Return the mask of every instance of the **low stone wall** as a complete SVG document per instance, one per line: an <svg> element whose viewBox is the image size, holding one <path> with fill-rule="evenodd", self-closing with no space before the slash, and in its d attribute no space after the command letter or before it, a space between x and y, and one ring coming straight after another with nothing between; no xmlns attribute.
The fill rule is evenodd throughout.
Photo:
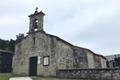
<svg viewBox="0 0 120 80"><path fill-rule="evenodd" d="M81 79L85 80L83 79L88 80L120 80L120 69L117 68L113 69L71 69L57 70L57 75L56 73L57 77L64 78L77 78Z"/></svg>

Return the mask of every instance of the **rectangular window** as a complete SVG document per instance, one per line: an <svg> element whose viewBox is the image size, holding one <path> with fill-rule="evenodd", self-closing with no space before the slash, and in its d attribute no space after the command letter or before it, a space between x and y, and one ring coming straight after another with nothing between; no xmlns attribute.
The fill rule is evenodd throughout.
<svg viewBox="0 0 120 80"><path fill-rule="evenodd" d="M49 56L44 56L43 59L43 65L45 66L49 66L49 61L50 63L49 58Z"/></svg>
<svg viewBox="0 0 120 80"><path fill-rule="evenodd" d="M32 45L33 43L32 48L35 48L35 45L36 41L35 43L36 38L34 36L32 39Z"/></svg>
<svg viewBox="0 0 120 80"><path fill-rule="evenodd" d="M33 37L33 45L35 45L35 37Z"/></svg>

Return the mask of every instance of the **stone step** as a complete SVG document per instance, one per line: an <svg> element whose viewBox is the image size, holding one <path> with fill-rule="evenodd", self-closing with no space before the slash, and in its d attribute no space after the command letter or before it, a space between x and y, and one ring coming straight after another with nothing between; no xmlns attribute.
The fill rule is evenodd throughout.
<svg viewBox="0 0 120 80"><path fill-rule="evenodd" d="M33 80L29 77L13 77L8 80Z"/></svg>

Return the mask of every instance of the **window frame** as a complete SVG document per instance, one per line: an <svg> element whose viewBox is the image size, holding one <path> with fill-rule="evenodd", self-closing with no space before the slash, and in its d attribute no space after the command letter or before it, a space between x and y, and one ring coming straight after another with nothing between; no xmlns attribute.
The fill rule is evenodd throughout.
<svg viewBox="0 0 120 80"><path fill-rule="evenodd" d="M43 56L43 66L49 66L50 64L50 56ZM45 64L45 58L47 58L47 64Z"/></svg>

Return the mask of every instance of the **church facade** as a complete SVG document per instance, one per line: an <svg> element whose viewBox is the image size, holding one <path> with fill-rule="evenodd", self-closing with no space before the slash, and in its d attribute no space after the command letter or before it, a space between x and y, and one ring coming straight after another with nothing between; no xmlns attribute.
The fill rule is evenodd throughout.
<svg viewBox="0 0 120 80"><path fill-rule="evenodd" d="M33 15L32 13L29 17L30 19L29 30L28 35L24 37L19 41L17 43L15 47L15 54L13 58L13 73L20 75L27 75L34 76L38 75L45 76L56 76L56 71L60 69L79 69L98 68L106 68L106 59L104 56L97 54L96 54L92 51L88 49L76 46L75 46L64 40L56 36L46 33L43 28L44 19L44 15L46 15L41 11L42 12L38 12L37 9Z"/></svg>

